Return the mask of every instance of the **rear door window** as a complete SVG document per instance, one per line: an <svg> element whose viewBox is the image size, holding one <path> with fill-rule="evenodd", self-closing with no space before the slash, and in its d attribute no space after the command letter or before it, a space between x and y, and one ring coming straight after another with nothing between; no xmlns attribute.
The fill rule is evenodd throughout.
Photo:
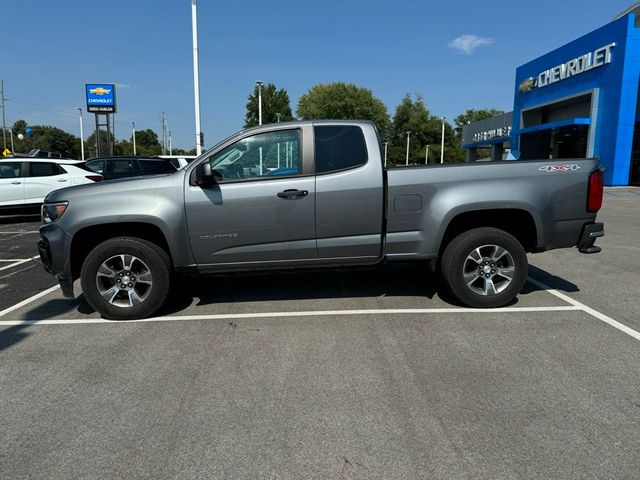
<svg viewBox="0 0 640 480"><path fill-rule="evenodd" d="M174 166L169 162L154 160L137 160L140 164L143 174L161 174L175 172L176 170Z"/></svg>
<svg viewBox="0 0 640 480"><path fill-rule="evenodd" d="M133 175L137 174L139 170L136 163L133 159L114 159L108 161L108 172L118 175Z"/></svg>
<svg viewBox="0 0 640 480"><path fill-rule="evenodd" d="M29 177L40 177L60 175L66 173L61 167L56 164L52 162L29 162Z"/></svg>
<svg viewBox="0 0 640 480"><path fill-rule="evenodd" d="M316 173L320 174L344 170L358 167L366 164L368 157L365 140L361 128L356 126L340 125L335 126L320 126L314 127L315 139L315 157Z"/></svg>

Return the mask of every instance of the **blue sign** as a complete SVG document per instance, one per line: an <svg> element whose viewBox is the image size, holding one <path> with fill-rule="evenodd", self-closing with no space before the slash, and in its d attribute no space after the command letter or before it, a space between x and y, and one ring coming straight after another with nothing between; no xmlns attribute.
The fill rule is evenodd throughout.
<svg viewBox="0 0 640 480"><path fill-rule="evenodd" d="M87 111L97 113L114 113L116 110L115 85L111 84L85 84L86 93Z"/></svg>

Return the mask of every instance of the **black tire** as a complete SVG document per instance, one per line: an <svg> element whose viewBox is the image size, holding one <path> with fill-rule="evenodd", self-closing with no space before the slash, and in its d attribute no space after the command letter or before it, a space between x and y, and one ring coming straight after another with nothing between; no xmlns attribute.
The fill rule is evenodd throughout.
<svg viewBox="0 0 640 480"><path fill-rule="evenodd" d="M105 241L94 248L88 255L82 266L81 275L81 283L83 292L88 303L105 318L117 320L139 319L151 316L162 307L169 294L171 283L172 264L168 255L162 248L151 242L137 238L129 237L117 237ZM110 277L106 277L104 286L98 283L104 280L98 278L98 271L103 264L120 255L125 256L123 261L130 261L133 256L139 261L130 263L134 288L138 288L137 299L143 298L140 303L132 306L118 305L107 300L100 292L101 287L104 291L109 287ZM114 295L112 301L123 304L127 302L131 303L130 294L123 290ZM143 270L147 281L142 281L142 273L138 279L139 284L135 285L134 269ZM139 295L141 288L144 295ZM141 265L147 268L142 269ZM117 267L111 270L116 271Z"/></svg>
<svg viewBox="0 0 640 480"><path fill-rule="evenodd" d="M510 234L497 228L484 227L470 230L459 234L447 245L441 260L441 271L448 289L456 299L465 305L477 308L494 308L503 306L511 302L518 294L525 283L528 265L526 253L520 242ZM506 250L507 256L493 246ZM481 261L474 264L477 256ZM502 255L497 261L492 258ZM512 271L511 281L507 280ZM467 282L477 276L475 280Z"/></svg>

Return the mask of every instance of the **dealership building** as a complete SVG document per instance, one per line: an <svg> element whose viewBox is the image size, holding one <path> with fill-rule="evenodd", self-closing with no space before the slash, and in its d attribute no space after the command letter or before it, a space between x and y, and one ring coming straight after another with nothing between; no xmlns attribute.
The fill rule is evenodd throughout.
<svg viewBox="0 0 640 480"><path fill-rule="evenodd" d="M479 149L490 149L492 159L540 159L598 157L605 170L605 184L610 185L640 185L640 106L639 101L640 57L640 1L602 27L519 67L516 71L513 112L466 125L463 129L463 146L468 161L477 160Z"/></svg>

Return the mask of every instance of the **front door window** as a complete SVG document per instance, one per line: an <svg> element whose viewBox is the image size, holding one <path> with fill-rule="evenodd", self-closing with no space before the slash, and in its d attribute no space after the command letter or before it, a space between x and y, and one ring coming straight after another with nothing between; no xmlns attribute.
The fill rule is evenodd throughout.
<svg viewBox="0 0 640 480"><path fill-rule="evenodd" d="M233 182L251 180L261 178L275 178L285 176L293 176L301 174L300 131L296 129L264 133L245 138L222 150L210 158L212 170L218 182Z"/></svg>

